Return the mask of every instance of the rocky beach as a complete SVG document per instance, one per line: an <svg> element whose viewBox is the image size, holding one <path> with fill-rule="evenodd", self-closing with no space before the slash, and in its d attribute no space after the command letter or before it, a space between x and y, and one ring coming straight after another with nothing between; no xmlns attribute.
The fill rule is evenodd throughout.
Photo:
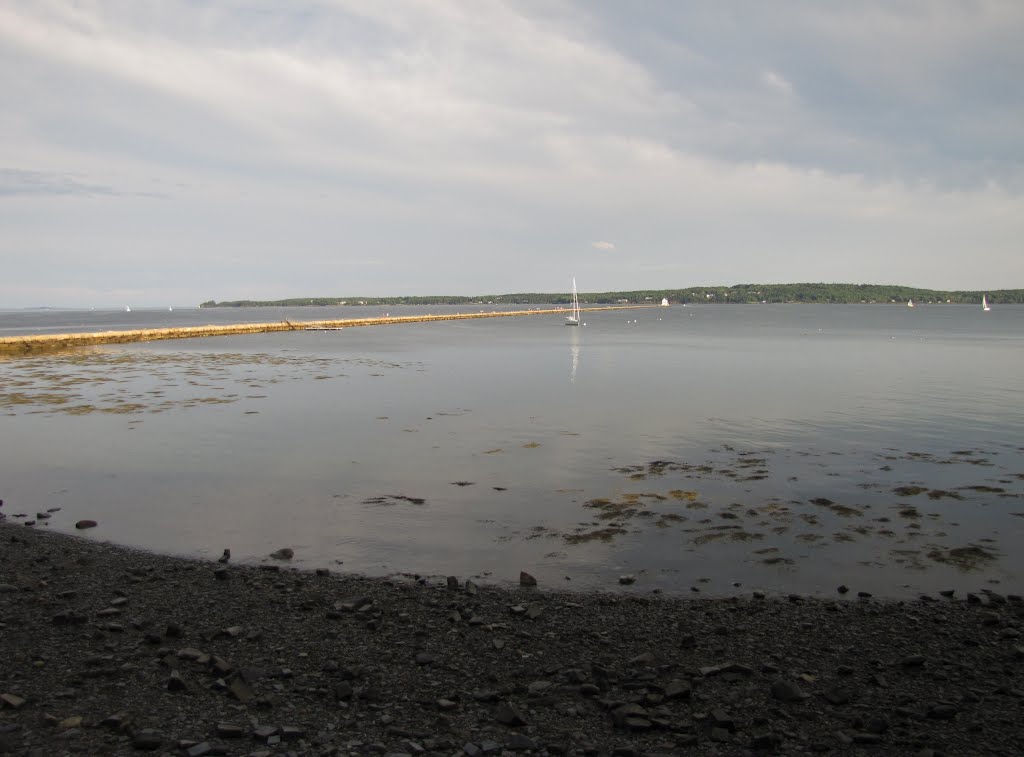
<svg viewBox="0 0 1024 757"><path fill-rule="evenodd" d="M96 754L237 755L478 755L835 754L946 755L1024 754L1024 641L1019 637L1024 608L1019 596L986 590L896 603L859 595L855 586L829 600L759 594L725 598L567 593L526 585L513 589L476 584L462 577L371 578L291 569L286 558L245 566L156 555L11 523L0 524L0 753L22 755Z"/></svg>

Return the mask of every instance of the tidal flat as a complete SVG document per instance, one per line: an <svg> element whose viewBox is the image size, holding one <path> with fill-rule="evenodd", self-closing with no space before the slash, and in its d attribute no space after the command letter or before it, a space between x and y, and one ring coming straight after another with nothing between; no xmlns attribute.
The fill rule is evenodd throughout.
<svg viewBox="0 0 1024 757"><path fill-rule="evenodd" d="M596 313L582 330L560 328L542 317L420 324L339 332L297 332L107 347L0 361L0 416L12 445L1 495L9 521L70 533L81 518L98 521L89 538L203 559L230 548L236 560L260 565L277 549L290 548L299 567L344 569L371 575L464 575L499 584L523 569L572 590L728 595L755 590L832 596L839 584L885 597L1019 587L1024 559L1013 547L1024 535L1024 465L1014 378L1023 369L1016 321L1024 312L1001 308L1000 321L980 321L964 308L909 315L889 308L706 308L644 310L627 323L613 313ZM980 358L989 368L982 374L964 369Z"/></svg>

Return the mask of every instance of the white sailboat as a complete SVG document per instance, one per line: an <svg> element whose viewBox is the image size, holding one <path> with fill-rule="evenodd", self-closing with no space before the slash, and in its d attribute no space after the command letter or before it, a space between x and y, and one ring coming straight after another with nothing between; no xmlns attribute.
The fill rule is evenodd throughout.
<svg viewBox="0 0 1024 757"><path fill-rule="evenodd" d="M580 322L580 309L575 279L573 276L572 309L572 315L566 317L566 326L578 326Z"/></svg>
<svg viewBox="0 0 1024 757"><path fill-rule="evenodd" d="M986 295L983 295L982 305L983 307L983 311L987 312L991 310L991 307L988 305Z"/></svg>
<svg viewBox="0 0 1024 757"><path fill-rule="evenodd" d="M663 298L661 302L661 306L664 307L668 307L669 305L669 301L667 298Z"/></svg>
<svg viewBox="0 0 1024 757"><path fill-rule="evenodd" d="M908 299L907 307L912 308L914 307L914 303L913 303L912 299Z"/></svg>
<svg viewBox="0 0 1024 757"><path fill-rule="evenodd" d="M125 312L131 312L130 306L127 306L126 304L124 311L125 309Z"/></svg>

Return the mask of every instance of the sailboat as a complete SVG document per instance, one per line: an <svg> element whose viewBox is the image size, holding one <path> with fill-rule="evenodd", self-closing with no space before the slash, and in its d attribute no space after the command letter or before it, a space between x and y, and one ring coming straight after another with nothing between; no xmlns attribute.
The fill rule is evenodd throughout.
<svg viewBox="0 0 1024 757"><path fill-rule="evenodd" d="M667 298L663 298L661 302L661 306L664 307L668 307L669 305L669 301Z"/></svg>
<svg viewBox="0 0 1024 757"><path fill-rule="evenodd" d="M986 295L983 295L982 305L983 307L983 311L989 312L992 308L988 305Z"/></svg>
<svg viewBox="0 0 1024 757"><path fill-rule="evenodd" d="M566 317L566 326L578 326L580 322L580 309L575 279L573 276L572 309L572 315Z"/></svg>
<svg viewBox="0 0 1024 757"><path fill-rule="evenodd" d="M908 299L907 307L912 308L914 307L914 303L913 303L912 299Z"/></svg>
<svg viewBox="0 0 1024 757"><path fill-rule="evenodd" d="M124 311L125 309L125 312L131 312L130 306L127 306L126 304Z"/></svg>

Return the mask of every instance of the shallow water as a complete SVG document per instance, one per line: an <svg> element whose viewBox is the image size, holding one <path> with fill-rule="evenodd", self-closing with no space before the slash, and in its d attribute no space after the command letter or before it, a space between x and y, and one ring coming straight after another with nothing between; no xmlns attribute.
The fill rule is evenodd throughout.
<svg viewBox="0 0 1024 757"><path fill-rule="evenodd" d="M80 517L101 522L88 536L162 551L216 557L228 546L236 559L262 560L275 548L291 546L298 565L365 572L476 575L492 581L514 580L524 568L550 586L617 589L620 574L638 577L626 591L701 591L723 594L753 588L831 594L838 583L890 597L943 588L1019 588L1024 562L1016 546L1024 535L1024 415L1020 395L1024 363L1024 307L874 306L696 306L584 314L585 327L567 329L555 315L371 327L332 332L292 332L125 345L0 362L0 430L5 452L0 492L8 518L58 508L45 527L68 531ZM0 314L0 333L97 328L96 322L133 316L132 324L113 328L188 324L361 317L349 307L287 310L205 310L114 314L50 311ZM390 309L393 316L459 308Z"/></svg>

